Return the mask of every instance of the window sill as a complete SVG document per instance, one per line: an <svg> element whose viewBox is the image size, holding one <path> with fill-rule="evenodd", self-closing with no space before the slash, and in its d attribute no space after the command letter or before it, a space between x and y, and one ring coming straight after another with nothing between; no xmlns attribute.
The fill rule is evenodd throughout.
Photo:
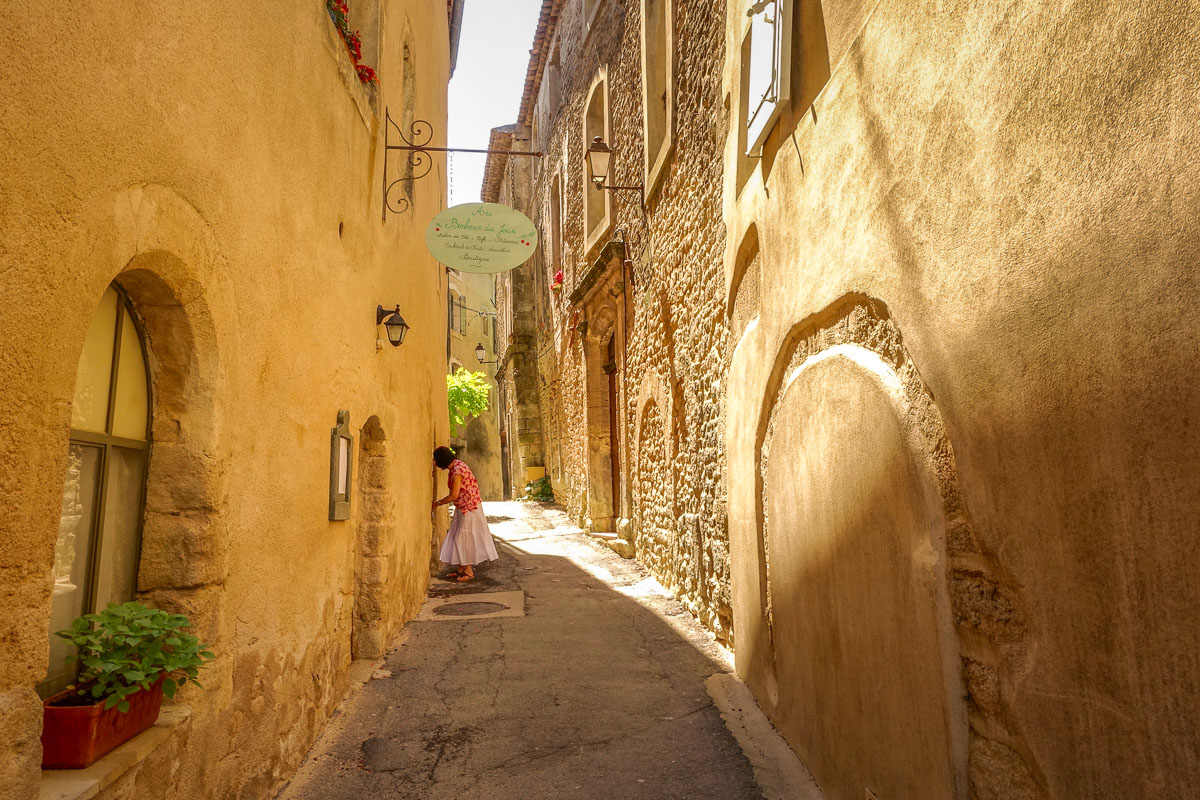
<svg viewBox="0 0 1200 800"><path fill-rule="evenodd" d="M360 119L368 131L374 130L378 122L377 108L378 90L362 83L358 77L345 42L322 5L318 11L323 19L326 36L325 45L336 62L339 76L357 110Z"/></svg>
<svg viewBox="0 0 1200 800"><path fill-rule="evenodd" d="M96 796L103 790L121 778L127 771L143 763L152 753L169 740L176 728L184 724L191 714L190 708L183 706L172 706L163 708L156 723L85 769L73 770L42 770L39 800L87 800Z"/></svg>

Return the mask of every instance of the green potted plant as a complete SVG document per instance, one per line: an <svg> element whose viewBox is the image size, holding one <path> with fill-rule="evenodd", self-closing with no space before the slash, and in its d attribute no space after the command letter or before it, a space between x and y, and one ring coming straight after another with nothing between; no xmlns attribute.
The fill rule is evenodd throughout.
<svg viewBox="0 0 1200 800"><path fill-rule="evenodd" d="M84 768L125 741L154 724L158 716L164 694L173 698L177 689L191 682L199 687L198 671L215 657L196 637L184 631L191 627L187 617L131 602L119 605L111 604L99 613L85 615L75 620L69 629L54 634L75 644L80 668L78 683L44 701L43 768Z"/></svg>

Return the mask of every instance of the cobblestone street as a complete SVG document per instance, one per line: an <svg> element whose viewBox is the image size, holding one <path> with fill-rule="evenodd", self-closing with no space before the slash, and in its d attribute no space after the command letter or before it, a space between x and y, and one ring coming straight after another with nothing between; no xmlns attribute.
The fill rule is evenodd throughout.
<svg viewBox="0 0 1200 800"><path fill-rule="evenodd" d="M348 698L282 797L286 800L345 798L753 798L763 797L753 770L705 687L706 678L731 671L728 655L635 561L621 559L601 544L588 541L558 510L514 503L488 503L487 509L502 558L480 568L477 580L462 585L435 578L427 604L363 687Z"/></svg>

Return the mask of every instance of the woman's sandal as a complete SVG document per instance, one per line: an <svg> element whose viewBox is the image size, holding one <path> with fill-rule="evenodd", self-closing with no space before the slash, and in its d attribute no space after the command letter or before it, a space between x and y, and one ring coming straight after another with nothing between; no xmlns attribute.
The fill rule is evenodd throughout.
<svg viewBox="0 0 1200 800"><path fill-rule="evenodd" d="M450 580L457 580L459 577L459 573L456 571L451 571L444 576L445 579Z"/></svg>
<svg viewBox="0 0 1200 800"><path fill-rule="evenodd" d="M456 577L456 582L466 582L474 579L476 575L472 574L472 575L461 574Z"/></svg>

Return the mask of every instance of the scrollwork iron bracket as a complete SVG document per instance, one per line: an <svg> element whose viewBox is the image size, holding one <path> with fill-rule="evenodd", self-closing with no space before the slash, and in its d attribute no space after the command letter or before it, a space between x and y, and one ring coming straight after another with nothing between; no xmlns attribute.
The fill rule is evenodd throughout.
<svg viewBox="0 0 1200 800"><path fill-rule="evenodd" d="M391 118L389 110L385 106L385 140L382 189L382 220L386 221L389 210L395 214L406 213L412 206L412 183L428 175L433 167L433 152L461 152L515 156L544 157L542 152L512 150L453 148L430 146L434 132L432 124L425 120L416 120L409 125L407 133ZM389 157L392 151L406 152L401 176L397 178L389 175ZM392 201L393 189L400 184L408 186L404 196Z"/></svg>

